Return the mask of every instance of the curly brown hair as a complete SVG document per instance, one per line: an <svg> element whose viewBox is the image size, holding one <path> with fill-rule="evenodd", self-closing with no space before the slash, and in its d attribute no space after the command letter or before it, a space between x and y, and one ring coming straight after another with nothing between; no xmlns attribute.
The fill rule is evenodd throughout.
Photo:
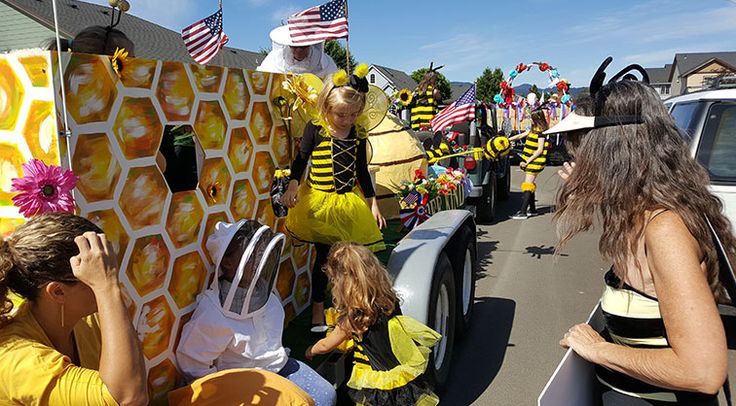
<svg viewBox="0 0 736 406"><path fill-rule="evenodd" d="M722 202L708 190L709 177L706 171L691 157L674 121L653 89L642 83L628 80L605 85L595 96L592 107L596 115L609 116L640 115L644 122L640 124L630 124L593 129L574 141L575 169L558 193L556 219L560 240L558 250L579 232L590 230L596 217L602 225L602 233L599 243L599 250L605 258L613 262L614 270L621 279L628 259L634 256L646 225L646 213L660 209L671 210L680 216L705 255L708 283L717 300L721 301L726 297L718 277L719 271L717 255L706 220L707 215L725 246L732 261L736 256L736 246L730 222L722 213Z"/></svg>
<svg viewBox="0 0 736 406"><path fill-rule="evenodd" d="M20 226L5 240L0 239L0 297L2 301L0 305L0 326L6 322L13 305L8 296L9 290L31 301L37 300L40 289L49 282L75 283L79 282L73 274L69 259L80 253L74 239L85 232L90 231L102 233L101 229L87 219L75 215L63 213L49 213L35 216Z"/></svg>
<svg viewBox="0 0 736 406"><path fill-rule="evenodd" d="M386 270L373 253L365 247L356 243L348 242L339 242L331 248L325 267L325 271L332 285L331 289L333 304L338 313L338 324L351 335L362 335L381 316L390 316L398 305L398 298L392 287L392 283Z"/></svg>

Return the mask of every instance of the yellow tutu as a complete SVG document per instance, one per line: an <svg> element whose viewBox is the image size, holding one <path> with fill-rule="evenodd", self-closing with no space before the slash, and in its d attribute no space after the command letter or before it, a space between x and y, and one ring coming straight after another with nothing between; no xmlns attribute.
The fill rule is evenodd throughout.
<svg viewBox="0 0 736 406"><path fill-rule="evenodd" d="M295 239L305 242L331 245L341 241L349 241L362 244L374 252L384 250L385 246L382 235L362 193L358 187L345 194L338 194L334 192L326 192L314 189L303 182L299 190L299 201L294 208L289 209L286 221L286 228Z"/></svg>

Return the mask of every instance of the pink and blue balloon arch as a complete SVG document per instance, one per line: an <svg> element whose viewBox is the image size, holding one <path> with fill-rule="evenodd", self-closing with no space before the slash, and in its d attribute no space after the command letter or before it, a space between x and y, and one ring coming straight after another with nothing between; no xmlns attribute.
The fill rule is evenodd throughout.
<svg viewBox="0 0 736 406"><path fill-rule="evenodd" d="M560 103L570 106L572 103L572 97L568 92L571 84L565 79L561 78L557 69L548 63L544 62L533 62L528 64L520 63L508 73L508 80L505 80L500 83L500 90L498 94L494 96L493 101L501 107L507 107L515 104L514 98L515 94L513 83L514 79L523 73L531 70L536 67L539 71L547 73L550 81L549 87L555 86L559 97Z"/></svg>

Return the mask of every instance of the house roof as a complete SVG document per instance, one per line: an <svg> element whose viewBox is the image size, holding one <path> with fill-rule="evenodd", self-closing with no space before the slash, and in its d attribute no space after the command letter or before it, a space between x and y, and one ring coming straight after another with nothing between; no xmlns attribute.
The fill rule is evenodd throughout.
<svg viewBox="0 0 736 406"><path fill-rule="evenodd" d="M648 74L650 83L655 84L670 83L670 77L672 69L672 64L667 64L661 68L644 68Z"/></svg>
<svg viewBox="0 0 736 406"><path fill-rule="evenodd" d="M474 83L458 82L451 82L451 97L447 101L450 103L460 98Z"/></svg>
<svg viewBox="0 0 736 406"><path fill-rule="evenodd" d="M418 84L407 74L405 72L382 66L373 64L372 66L374 67L389 80L390 80L397 89L401 89L405 88L411 90L415 89Z"/></svg>
<svg viewBox="0 0 736 406"><path fill-rule="evenodd" d="M126 13L122 17L119 25L115 27L125 33L135 45L136 57L151 59L179 61L195 63L189 55L182 41L181 34L151 22ZM89 26L96 25L107 26L110 21L111 8L76 0L57 0L57 10L60 32L64 37L73 38L80 31ZM52 0L0 0L6 4L43 25L54 30ZM210 63L216 65L249 69L255 69L263 58L259 53L234 48L226 47Z"/></svg>
<svg viewBox="0 0 736 406"><path fill-rule="evenodd" d="M736 52L712 52L710 53L681 53L675 54L674 63L677 66L680 76L684 76L690 74L695 70L712 61L716 60L724 64L732 69L736 70ZM670 73L670 81L672 78L672 73Z"/></svg>

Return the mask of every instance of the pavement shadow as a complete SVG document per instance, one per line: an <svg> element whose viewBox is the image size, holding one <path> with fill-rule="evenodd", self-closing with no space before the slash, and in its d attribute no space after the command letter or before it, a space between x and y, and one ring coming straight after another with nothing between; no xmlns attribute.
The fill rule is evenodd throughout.
<svg viewBox="0 0 736 406"><path fill-rule="evenodd" d="M482 395L494 380L500 370L504 360L513 324L515 314L516 302L507 298L483 297L476 299L474 307L471 325L467 336L461 341L455 343L449 381L439 393L442 405L469 405Z"/></svg>
<svg viewBox="0 0 736 406"><path fill-rule="evenodd" d="M493 262L493 252L497 250L499 242L497 239L496 241L479 241L477 244L477 253L478 263L476 275L476 280L484 278L488 276L488 272L487 269L490 269L490 266Z"/></svg>
<svg viewBox="0 0 736 406"><path fill-rule="evenodd" d="M529 246L525 248L526 252L524 253L531 255L532 259L533 258L541 259L543 255L544 256L555 256L555 246L547 246L541 245L539 246ZM559 256L564 257L568 256L568 254L560 253Z"/></svg>

